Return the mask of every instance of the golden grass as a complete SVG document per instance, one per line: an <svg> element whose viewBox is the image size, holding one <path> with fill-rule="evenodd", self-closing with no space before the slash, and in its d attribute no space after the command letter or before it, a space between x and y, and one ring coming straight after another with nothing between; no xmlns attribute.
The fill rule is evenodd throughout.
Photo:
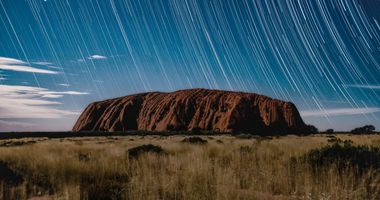
<svg viewBox="0 0 380 200"><path fill-rule="evenodd" d="M17 146L0 147L0 160L7 162L11 168L24 175L24 182L16 186L10 186L0 180L0 199L25 199L37 196L56 199L191 199L373 199L378 199L380 191L380 177L377 171L370 170L358 179L353 169L340 174L337 168L332 167L321 170L318 174L313 173L308 165L298 158L310 150L327 144L328 137L321 135L300 137L296 136L279 137L267 140L247 139L241 139L231 136L201 136L209 142L205 145L187 144L180 141L186 136L169 136L165 137L153 136L96 137L53 139L40 139L35 143L27 143ZM162 155L147 153L135 160L128 158L128 149L144 144L152 144L161 146L167 153ZM380 146L380 135L364 135L360 136L338 135L343 140L351 139L355 144L362 144ZM19 139L13 141L28 140L33 139Z"/></svg>

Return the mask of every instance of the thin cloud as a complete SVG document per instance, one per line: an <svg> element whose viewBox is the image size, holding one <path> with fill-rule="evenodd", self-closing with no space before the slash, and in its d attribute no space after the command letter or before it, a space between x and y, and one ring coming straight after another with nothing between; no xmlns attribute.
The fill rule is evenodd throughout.
<svg viewBox="0 0 380 200"><path fill-rule="evenodd" d="M45 65L45 66L49 65L53 65L53 63L41 61L42 62L33 62L33 64L41 65Z"/></svg>
<svg viewBox="0 0 380 200"><path fill-rule="evenodd" d="M63 104L61 102L52 100L50 99L54 99L62 97L65 95L84 95L89 94L85 92L71 91L51 91L45 88L41 88L28 86L12 85L0 85L0 119L23 118L61 118L70 115L76 115L80 114L77 112L59 109L52 106Z"/></svg>
<svg viewBox="0 0 380 200"><path fill-rule="evenodd" d="M380 85L366 85L350 84L346 84L342 86L347 87L356 88L371 89L380 89Z"/></svg>
<svg viewBox="0 0 380 200"><path fill-rule="evenodd" d="M64 87L69 87L71 85L69 84L61 83L63 84L57 84Z"/></svg>
<svg viewBox="0 0 380 200"><path fill-rule="evenodd" d="M19 65L26 64L26 62L16 59L12 58L4 57L0 57L0 63L4 63L16 65L18 64Z"/></svg>
<svg viewBox="0 0 380 200"><path fill-rule="evenodd" d="M368 114L380 112L380 108L375 107L373 108L341 108L335 109L315 110L300 111L301 116L306 117L311 117L330 116L340 116L351 115Z"/></svg>
<svg viewBox="0 0 380 200"><path fill-rule="evenodd" d="M36 128L36 125L30 123L14 121L4 120L0 120L0 131L3 132L13 131L22 130L29 130L33 128Z"/></svg>
<svg viewBox="0 0 380 200"><path fill-rule="evenodd" d="M106 56L98 55L94 54L96 55L90 55L92 56L88 57L88 59L93 60L100 60L107 59L107 57Z"/></svg>
<svg viewBox="0 0 380 200"><path fill-rule="evenodd" d="M34 73L49 74L58 74L58 72L54 71L36 68L31 66L26 62L17 59L4 57L0 57L0 69L5 70L15 71L24 72Z"/></svg>
<svg viewBox="0 0 380 200"><path fill-rule="evenodd" d="M44 91L40 93L43 96L41 97L48 98L59 98L64 96L65 95L86 95L90 94L86 92L68 91L58 92L54 91Z"/></svg>
<svg viewBox="0 0 380 200"><path fill-rule="evenodd" d="M55 97L49 97L49 95L86 95L90 94L86 92L70 91L51 91L45 88L41 88L30 86L10 85L0 85L0 94L2 93L6 95L21 94L29 95L37 97L48 98L57 98Z"/></svg>

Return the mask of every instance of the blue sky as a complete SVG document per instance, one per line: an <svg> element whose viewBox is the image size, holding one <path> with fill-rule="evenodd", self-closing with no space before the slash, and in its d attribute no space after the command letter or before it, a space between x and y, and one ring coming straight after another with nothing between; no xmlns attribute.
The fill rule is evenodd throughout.
<svg viewBox="0 0 380 200"><path fill-rule="evenodd" d="M380 0L363 0L265 1L239 0L233 1L211 0L142 0L136 1L100 0L96 1L52 0L1 0L0 8L0 131L54 131L70 130L79 114L89 102L146 91L169 91L188 88L208 88L254 92L293 102L297 105L305 121L322 129L349 130L360 125L372 124L380 128Z"/></svg>

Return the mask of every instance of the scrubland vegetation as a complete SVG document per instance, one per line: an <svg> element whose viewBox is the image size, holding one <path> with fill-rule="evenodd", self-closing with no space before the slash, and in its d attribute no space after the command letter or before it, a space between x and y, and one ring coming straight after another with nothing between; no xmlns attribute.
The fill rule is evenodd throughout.
<svg viewBox="0 0 380 200"><path fill-rule="evenodd" d="M380 199L380 193L380 135L351 136L347 135L322 135L306 136L258 137L243 135L237 137L227 136L203 136L189 139L189 136L134 136L66 138L58 139L17 139L0 141L0 199L110 199L261 199Z"/></svg>

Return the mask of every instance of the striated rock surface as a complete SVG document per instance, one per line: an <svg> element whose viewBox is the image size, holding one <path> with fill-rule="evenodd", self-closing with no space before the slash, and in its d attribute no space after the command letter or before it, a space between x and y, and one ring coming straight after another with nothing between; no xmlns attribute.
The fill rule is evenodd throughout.
<svg viewBox="0 0 380 200"><path fill-rule="evenodd" d="M306 133L308 129L301 117L297 109L293 103L274 99L265 96L252 93L237 92L202 89L190 89L188 90L182 90L169 93L155 92L136 94L118 98L92 103L87 107L81 115L73 128L73 131L123 131L134 130L155 131L159 132L164 131L187 131L242 132L258 134Z"/></svg>

